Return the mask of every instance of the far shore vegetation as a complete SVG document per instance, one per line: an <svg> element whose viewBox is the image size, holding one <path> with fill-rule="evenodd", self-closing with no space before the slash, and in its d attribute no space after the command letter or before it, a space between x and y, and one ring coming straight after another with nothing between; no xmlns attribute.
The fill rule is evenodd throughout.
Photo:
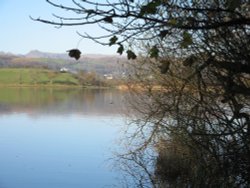
<svg viewBox="0 0 250 188"><path fill-rule="evenodd" d="M93 72L89 72L81 71L75 74L68 72L64 72L56 71L48 69L40 68L0 68L0 87L72 87L103 88L114 87L114 81L110 81L106 80Z"/></svg>

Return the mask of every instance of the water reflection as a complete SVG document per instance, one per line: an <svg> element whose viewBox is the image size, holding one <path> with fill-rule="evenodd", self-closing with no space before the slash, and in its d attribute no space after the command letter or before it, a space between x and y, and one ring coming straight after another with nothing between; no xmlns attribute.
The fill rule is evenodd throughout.
<svg viewBox="0 0 250 188"><path fill-rule="evenodd" d="M122 97L121 92L116 90L104 89L71 89L49 88L0 88L0 114L11 113L26 113L34 115L50 114L51 115L77 114L86 115L120 115L121 111L122 101Z"/></svg>
<svg viewBox="0 0 250 188"><path fill-rule="evenodd" d="M115 184L117 185L116 179L119 174L112 172L108 165L107 160L112 156L111 152L116 146L116 138L117 140L119 127L123 125L123 120L120 115L122 102L122 96L120 92L110 90L54 89L9 88L0 90L0 153L0 188L58 188L87 187L89 188L110 187Z"/></svg>

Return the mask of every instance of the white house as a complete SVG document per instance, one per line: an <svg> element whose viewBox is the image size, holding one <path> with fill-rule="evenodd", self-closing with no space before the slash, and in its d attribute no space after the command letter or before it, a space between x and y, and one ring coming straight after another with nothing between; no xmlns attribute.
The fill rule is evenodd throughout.
<svg viewBox="0 0 250 188"><path fill-rule="evenodd" d="M63 66L60 70L60 72L68 72L68 69L64 67Z"/></svg>

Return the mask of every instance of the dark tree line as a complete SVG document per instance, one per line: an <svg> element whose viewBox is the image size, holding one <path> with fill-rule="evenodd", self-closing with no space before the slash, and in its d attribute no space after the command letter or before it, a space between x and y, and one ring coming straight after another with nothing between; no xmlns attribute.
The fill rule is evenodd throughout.
<svg viewBox="0 0 250 188"><path fill-rule="evenodd" d="M130 75L134 88L130 83L130 103L135 112L131 117L137 130L131 134L132 142L138 145L137 149L133 149L125 158L141 164L145 156L138 157L142 152L143 156L148 148L156 148L157 154L154 158L156 168L152 171L148 171L146 167L142 168L149 176L148 180L156 187L189 185L193 187L206 187L213 186L228 187L249 186L250 173L250 119L249 115L250 77L250 4L248 0L128 0L102 2L73 0L71 5L66 6L51 0L47 0L51 5L73 13L72 17L54 15L57 21L39 18L34 20L58 26L82 26L90 24L98 24L107 33L102 36L96 36L92 33L78 33L83 37L91 39L104 45L117 45L117 52L121 54L126 53L128 58L133 60L130 67ZM143 183L144 177L137 173L139 182L138 186L145 187Z"/></svg>

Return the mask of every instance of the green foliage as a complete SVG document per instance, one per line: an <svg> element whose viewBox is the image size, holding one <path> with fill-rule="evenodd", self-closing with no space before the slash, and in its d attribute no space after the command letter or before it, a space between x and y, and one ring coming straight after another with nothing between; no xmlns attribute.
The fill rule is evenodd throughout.
<svg viewBox="0 0 250 188"><path fill-rule="evenodd" d="M177 19L173 18L169 20L168 19L168 24L172 25L173 26L177 25L178 23Z"/></svg>
<svg viewBox="0 0 250 188"><path fill-rule="evenodd" d="M182 40L180 44L180 45L182 48L186 48L193 44L193 41L192 36L189 32L185 31L184 31L182 36Z"/></svg>
<svg viewBox="0 0 250 188"><path fill-rule="evenodd" d="M227 9L228 7L228 9L233 11L237 8L240 7L241 3L241 0L226 0L225 3Z"/></svg>
<svg viewBox="0 0 250 188"><path fill-rule="evenodd" d="M141 7L140 14L142 16L149 14L156 14L157 10L157 7L161 5L161 1L157 0L152 0L152 1L148 3L148 4Z"/></svg>
<svg viewBox="0 0 250 188"><path fill-rule="evenodd" d="M158 50L157 46L153 46L150 50L149 54L150 56L150 58L158 58L159 54L159 48Z"/></svg>
<svg viewBox="0 0 250 188"><path fill-rule="evenodd" d="M82 86L102 86L104 87L108 85L94 72L80 71L76 76Z"/></svg>
<svg viewBox="0 0 250 188"><path fill-rule="evenodd" d="M165 36L166 38L166 35L170 33L169 32L168 30L163 30L161 31L160 31L159 36L162 40Z"/></svg>

